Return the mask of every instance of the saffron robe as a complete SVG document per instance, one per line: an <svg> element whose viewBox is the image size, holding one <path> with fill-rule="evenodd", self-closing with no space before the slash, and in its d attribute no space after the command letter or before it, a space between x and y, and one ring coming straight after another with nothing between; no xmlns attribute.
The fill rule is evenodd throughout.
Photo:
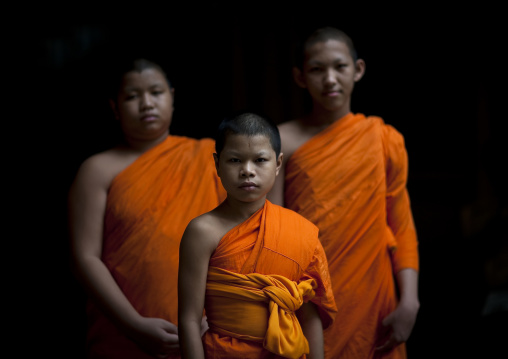
<svg viewBox="0 0 508 359"><path fill-rule="evenodd" d="M214 332L240 339L244 339L261 343L265 349L282 357L298 359L309 352L309 346L295 312L304 304L314 297L316 284L313 278L296 283L281 275L266 275L254 273L244 275L209 266L206 291L208 302L207 306L213 317L209 322Z"/></svg>
<svg viewBox="0 0 508 359"><path fill-rule="evenodd" d="M318 228L294 212L266 201L264 207L252 215L249 219L230 230L220 241L210 260L209 266L240 274L248 274L255 273L268 276L277 275L300 284L305 281L311 280L315 282L314 295L311 301L317 305L324 328L328 327L334 319L337 310L335 304L330 283L327 260L318 238ZM266 331L268 324L268 316L258 315L259 311L253 309L251 305L243 305L237 300L227 298L222 300L222 305L217 306L217 299L213 298L214 292L207 288L205 304L205 309L210 327L203 339L206 358L281 358L262 347L262 343L227 335L215 329L225 322L238 328L238 334L249 336L249 331ZM222 309L225 302L229 308L228 312ZM266 308L269 304L259 302Z"/></svg>
<svg viewBox="0 0 508 359"><path fill-rule="evenodd" d="M177 325L177 289L179 244L185 228L191 219L215 208L225 197L225 192L216 173L213 159L214 141L210 139L199 140L177 136L169 136L165 141L144 153L114 178L109 189L105 214L102 259L126 297L142 316L160 318ZM88 350L90 358L152 358L140 350L135 343L128 339L90 302L88 306L89 329L88 334Z"/></svg>
<svg viewBox="0 0 508 359"><path fill-rule="evenodd" d="M374 348L382 343L382 320L395 309L398 303L394 273L406 268L419 269L417 239L406 186L408 169L407 154L402 135L380 118L349 113L309 140L297 149L289 159L285 171L285 206L299 213L319 227L320 239L327 256L338 313L335 322L325 333L325 358L405 358L405 345L383 355L376 354Z"/></svg>

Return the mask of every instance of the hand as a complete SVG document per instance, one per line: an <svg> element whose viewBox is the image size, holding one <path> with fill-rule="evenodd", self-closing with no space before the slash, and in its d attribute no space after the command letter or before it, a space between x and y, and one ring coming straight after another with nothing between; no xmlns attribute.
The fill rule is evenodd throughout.
<svg viewBox="0 0 508 359"><path fill-rule="evenodd" d="M400 344L407 341L414 326L419 308L419 303L403 303L401 302L394 311L384 318L382 324L385 330L386 335L382 337L384 338L388 337L382 345L376 347L376 351L388 351Z"/></svg>
<svg viewBox="0 0 508 359"><path fill-rule="evenodd" d="M203 336L209 328L209 327L206 316L203 316L201 323L200 333L202 338Z"/></svg>
<svg viewBox="0 0 508 359"><path fill-rule="evenodd" d="M158 318L148 318L142 317L133 327L129 334L130 337L145 351L159 358L165 358L172 354L179 354L179 345L178 328L173 324L165 320Z"/></svg>

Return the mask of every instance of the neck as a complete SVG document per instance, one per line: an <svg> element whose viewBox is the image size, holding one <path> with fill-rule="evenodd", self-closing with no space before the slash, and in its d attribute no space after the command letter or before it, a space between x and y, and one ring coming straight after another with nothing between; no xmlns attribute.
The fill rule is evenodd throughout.
<svg viewBox="0 0 508 359"><path fill-rule="evenodd" d="M343 108L339 110L331 111L324 109L319 106L313 106L311 113L306 117L304 119L305 124L308 126L323 128L325 128L346 115L350 112L350 108Z"/></svg>
<svg viewBox="0 0 508 359"><path fill-rule="evenodd" d="M221 206L224 212L232 221L239 223L243 222L264 206L266 198L266 196L254 202L242 202L228 198L221 204Z"/></svg>
<svg viewBox="0 0 508 359"><path fill-rule="evenodd" d="M161 143L168 137L169 133L164 133L164 134L154 139L148 140L133 138L124 137L124 142L125 146L131 149L136 152L142 153Z"/></svg>

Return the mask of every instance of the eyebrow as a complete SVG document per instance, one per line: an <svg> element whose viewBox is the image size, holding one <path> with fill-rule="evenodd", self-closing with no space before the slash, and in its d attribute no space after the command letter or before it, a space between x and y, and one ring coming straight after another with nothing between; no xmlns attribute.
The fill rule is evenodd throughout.
<svg viewBox="0 0 508 359"><path fill-rule="evenodd" d="M136 91L137 91L141 88L134 86L128 86L123 89L125 92ZM164 84L162 83L157 83L152 85L147 89L151 90L155 88L164 87Z"/></svg>
<svg viewBox="0 0 508 359"><path fill-rule="evenodd" d="M333 63L334 64L344 62L346 62L346 59L343 57L337 57L332 61ZM309 59L308 64L313 65L323 65L324 63L324 62L317 60L310 60Z"/></svg>
<svg viewBox="0 0 508 359"><path fill-rule="evenodd" d="M237 156L241 155L241 153L234 149L230 149L232 150L226 150L224 151L225 153L230 155ZM264 150L262 150L253 155L256 156L265 156L269 155L270 151Z"/></svg>

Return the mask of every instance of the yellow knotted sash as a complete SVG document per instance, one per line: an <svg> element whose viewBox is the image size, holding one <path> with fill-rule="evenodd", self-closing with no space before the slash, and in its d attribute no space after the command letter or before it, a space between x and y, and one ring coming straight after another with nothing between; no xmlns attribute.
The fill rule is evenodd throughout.
<svg viewBox="0 0 508 359"><path fill-rule="evenodd" d="M265 275L254 273L244 275L211 266L208 272L205 307L210 329L218 333L240 339L263 343L263 347L269 351L278 355L289 358L299 358L304 354L309 353L309 347L295 313L303 304L314 297L316 284L315 280L311 279L297 283L279 275Z"/></svg>

